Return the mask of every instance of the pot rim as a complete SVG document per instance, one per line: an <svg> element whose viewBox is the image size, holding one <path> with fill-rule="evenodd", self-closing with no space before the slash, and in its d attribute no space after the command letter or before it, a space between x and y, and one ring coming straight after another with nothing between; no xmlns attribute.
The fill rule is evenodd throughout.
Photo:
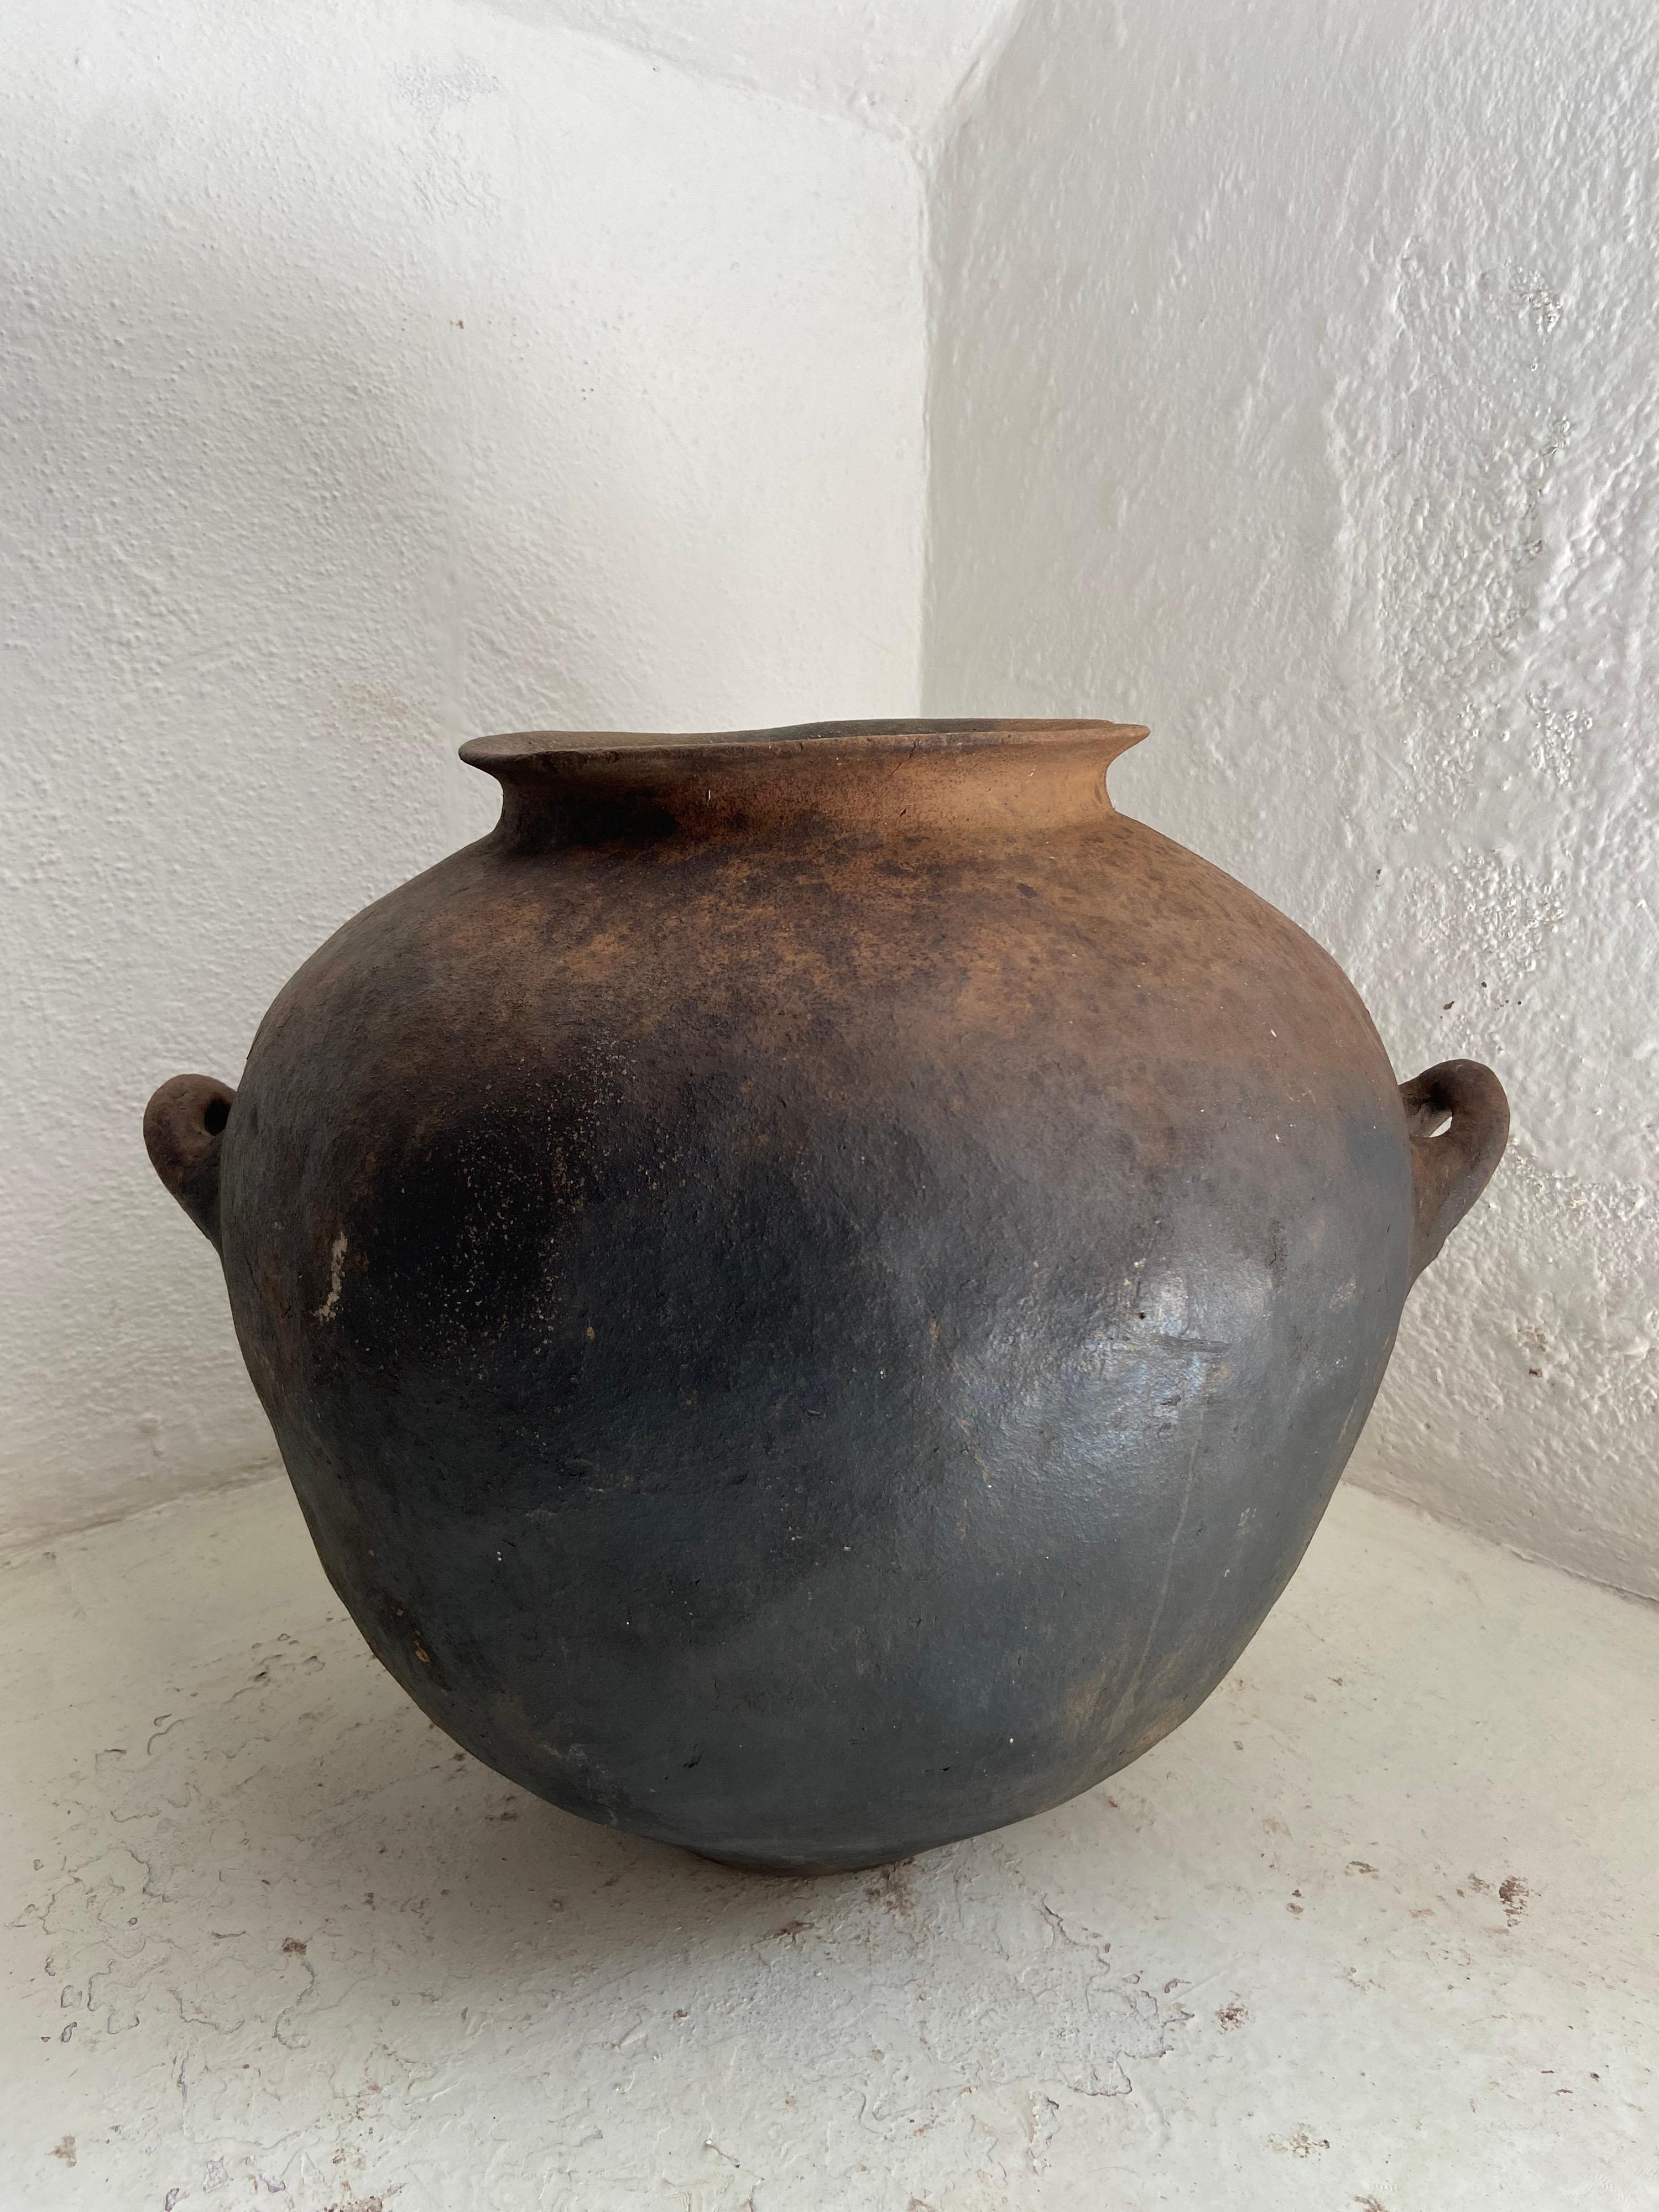
<svg viewBox="0 0 1659 2212"><path fill-rule="evenodd" d="M700 772L725 760L754 764L758 756L850 759L969 753L1000 749L1087 744L1091 739L1112 757L1149 735L1147 727L1096 719L939 718L819 721L768 728L698 732L531 730L479 736L460 745L459 757L467 764L499 776L516 776L544 767L562 778L584 763L696 764Z"/></svg>

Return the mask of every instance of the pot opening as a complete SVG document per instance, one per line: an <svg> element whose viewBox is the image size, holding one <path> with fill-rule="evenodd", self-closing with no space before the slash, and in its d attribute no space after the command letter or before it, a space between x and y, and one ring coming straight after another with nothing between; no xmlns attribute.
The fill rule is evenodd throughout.
<svg viewBox="0 0 1659 2212"><path fill-rule="evenodd" d="M460 747L460 757L504 785L503 834L516 843L651 840L673 835L714 836L809 823L854 834L903 836L1063 822L1110 810L1104 787L1109 763L1147 734L1145 727L1098 720L984 719L825 721L769 729L700 733L532 731L477 738Z"/></svg>

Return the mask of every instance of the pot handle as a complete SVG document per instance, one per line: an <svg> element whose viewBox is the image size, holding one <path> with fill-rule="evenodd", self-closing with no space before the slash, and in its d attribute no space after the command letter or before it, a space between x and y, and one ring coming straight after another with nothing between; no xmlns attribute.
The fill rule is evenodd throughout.
<svg viewBox="0 0 1659 2212"><path fill-rule="evenodd" d="M1504 1087L1492 1069L1472 1060L1455 1060L1436 1065L1399 1086L1411 1147L1413 1204L1411 1269L1413 1281L1437 1256L1448 1236L1474 1204L1501 1158L1510 1133L1510 1110Z"/></svg>
<svg viewBox="0 0 1659 2212"><path fill-rule="evenodd" d="M143 1133L147 1152L160 1179L216 1249L220 1247L220 1159L222 1138L237 1093L214 1077L182 1073L166 1081L152 1096L144 1112Z"/></svg>

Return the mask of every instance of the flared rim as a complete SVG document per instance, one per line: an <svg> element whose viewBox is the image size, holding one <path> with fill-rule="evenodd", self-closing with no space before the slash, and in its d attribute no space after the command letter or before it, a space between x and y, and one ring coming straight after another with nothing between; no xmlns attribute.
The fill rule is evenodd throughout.
<svg viewBox="0 0 1659 2212"><path fill-rule="evenodd" d="M481 736L464 743L459 753L465 763L496 775L532 771L542 763L556 774L568 773L580 762L684 762L705 769L723 757L741 761L765 752L858 757L967 753L999 748L1074 744L1091 740L1120 751L1149 734L1146 726L1093 719L1012 719L980 718L820 721L762 729L698 732L532 730Z"/></svg>

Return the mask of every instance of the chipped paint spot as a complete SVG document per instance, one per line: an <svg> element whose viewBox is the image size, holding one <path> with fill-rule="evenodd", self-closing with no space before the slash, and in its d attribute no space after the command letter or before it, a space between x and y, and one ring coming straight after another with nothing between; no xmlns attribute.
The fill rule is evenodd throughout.
<svg viewBox="0 0 1659 2212"><path fill-rule="evenodd" d="M348 1246L346 1231L341 1231L334 1239L331 1250L331 1273L329 1291L325 1301L314 1310L314 1318L320 1322L331 1321L337 1309L343 1286L344 1266Z"/></svg>

